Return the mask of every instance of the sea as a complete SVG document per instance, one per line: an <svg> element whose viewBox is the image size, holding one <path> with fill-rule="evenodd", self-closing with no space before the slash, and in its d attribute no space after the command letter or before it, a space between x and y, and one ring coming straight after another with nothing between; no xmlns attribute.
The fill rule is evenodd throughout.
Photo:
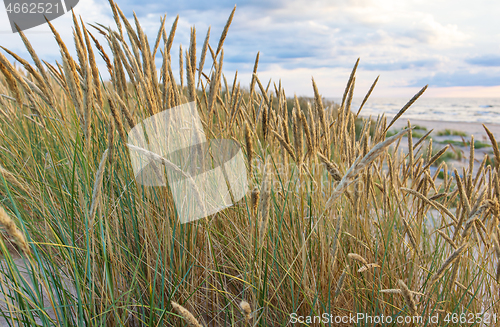
<svg viewBox="0 0 500 327"><path fill-rule="evenodd" d="M404 114L400 119L412 119L442 121L471 122L500 124L500 98L426 98L424 97L417 100ZM375 118L383 113L389 118L393 117L409 100L409 98L370 98L363 107L360 116ZM356 113L364 98L354 98L352 102L351 110ZM341 98L331 98L334 102L341 103Z"/></svg>

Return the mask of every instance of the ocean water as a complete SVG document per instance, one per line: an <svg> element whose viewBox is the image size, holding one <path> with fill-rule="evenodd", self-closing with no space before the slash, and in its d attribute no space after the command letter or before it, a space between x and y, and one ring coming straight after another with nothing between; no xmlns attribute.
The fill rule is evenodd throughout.
<svg viewBox="0 0 500 327"><path fill-rule="evenodd" d="M400 119L410 118L414 119L443 121L474 122L500 124L500 98L426 98L425 97L417 100L406 112ZM371 98L365 104L359 116L367 117L371 115L374 118L383 113L389 118L393 117L411 98ZM356 113L363 99L361 98L354 98L352 102L351 110ZM337 103L341 103L341 99L337 98L332 98Z"/></svg>

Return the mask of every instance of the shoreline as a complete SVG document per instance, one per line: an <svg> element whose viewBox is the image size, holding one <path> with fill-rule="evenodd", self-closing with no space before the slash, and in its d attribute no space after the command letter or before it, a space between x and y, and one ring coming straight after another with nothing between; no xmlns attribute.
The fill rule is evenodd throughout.
<svg viewBox="0 0 500 327"><path fill-rule="evenodd" d="M409 119L412 126L417 125L425 127L429 130L433 129L431 136L437 137L437 132L447 129L454 131L460 131L469 135L465 138L470 139L470 135L473 135L475 140L490 141L485 130L482 125L484 124L491 132L494 135L497 142L500 141L500 124L489 123L473 122L440 121L434 120L429 120ZM408 119L402 119L400 118L393 124L389 130L399 129L407 126ZM388 123L391 121L388 117Z"/></svg>

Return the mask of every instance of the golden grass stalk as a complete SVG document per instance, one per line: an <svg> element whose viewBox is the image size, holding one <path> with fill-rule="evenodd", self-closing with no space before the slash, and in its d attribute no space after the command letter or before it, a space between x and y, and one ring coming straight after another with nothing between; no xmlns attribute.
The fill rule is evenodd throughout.
<svg viewBox="0 0 500 327"><path fill-rule="evenodd" d="M75 83L79 84L79 77L77 71L76 63L75 62L69 53L68 49L67 48L59 34L50 21L47 20L47 24L48 24L51 30L54 35L63 55L66 59L68 63L71 72L70 76L67 76L67 78L72 78ZM77 91L78 92L80 99L81 97L81 92L79 87Z"/></svg>
<svg viewBox="0 0 500 327"><path fill-rule="evenodd" d="M343 271L337 283L334 294L334 298L337 298L340 294L342 291L343 286L345 281L345 278L347 274L347 266Z"/></svg>
<svg viewBox="0 0 500 327"><path fill-rule="evenodd" d="M273 130L271 130L272 134L276 137L284 149L287 151L294 161L296 161L296 156L290 144L285 141L278 133Z"/></svg>
<svg viewBox="0 0 500 327"><path fill-rule="evenodd" d="M252 175L252 171L253 151L254 153L253 147L252 132L247 122L245 122L245 132L244 130L245 136L245 142L247 155L248 167L250 176Z"/></svg>
<svg viewBox="0 0 500 327"><path fill-rule="evenodd" d="M343 178L342 177L338 168L334 163L330 161L322 154L318 152L317 154L318 156L325 166L328 172L333 178L334 180L339 181Z"/></svg>
<svg viewBox="0 0 500 327"><path fill-rule="evenodd" d="M208 108L208 113L211 113L214 108L214 107L217 97L220 85L220 81L222 72L222 67L223 61L224 51L221 51L218 65L214 60L215 71L210 82L209 98L208 103L209 107Z"/></svg>
<svg viewBox="0 0 500 327"><path fill-rule="evenodd" d="M184 79L183 74L184 76L183 69L183 52L182 45L183 44L179 45L179 67L180 83L181 89L183 89L184 83Z"/></svg>
<svg viewBox="0 0 500 327"><path fill-rule="evenodd" d="M247 301L243 300L242 300L239 305L243 312L245 316L245 320L247 324L248 324L251 319L251 314L252 312L250 304Z"/></svg>
<svg viewBox="0 0 500 327"><path fill-rule="evenodd" d="M231 24L236 9L236 5L235 5L225 25L217 47L215 54L217 56L222 49L223 44L227 35L228 30Z"/></svg>
<svg viewBox="0 0 500 327"><path fill-rule="evenodd" d="M418 256L420 255L418 246L415 235L412 228L411 227L404 217L401 217L411 244L413 248L417 255Z"/></svg>
<svg viewBox="0 0 500 327"><path fill-rule="evenodd" d="M489 138L493 148L495 157L495 166L498 170L500 166L500 151L498 147L498 144L494 136L488 128L483 124L482 125L486 132Z"/></svg>
<svg viewBox="0 0 500 327"><path fill-rule="evenodd" d="M404 112L421 96L427 88L428 86L429 85L425 85L417 94L415 94L413 98L408 101L399 112L398 112L387 126L385 129L385 131L386 133L389 129Z"/></svg>
<svg viewBox="0 0 500 327"><path fill-rule="evenodd" d="M415 316L417 315L417 307L415 301L411 292L407 286L402 280L398 280L398 284L401 290L401 293L412 315Z"/></svg>
<svg viewBox="0 0 500 327"><path fill-rule="evenodd" d="M195 74L193 73L193 69L191 65L191 60L190 55L186 50L186 71L187 85L187 89L188 101L190 102L194 102L195 100L196 95L195 84Z"/></svg>
<svg viewBox="0 0 500 327"><path fill-rule="evenodd" d="M122 121L121 116L120 116L118 111L112 100L108 98L108 101L111 113L113 117L115 122L115 126L117 127L119 134L122 139L123 143L127 141L127 138L125 130Z"/></svg>
<svg viewBox="0 0 500 327"><path fill-rule="evenodd" d="M110 60L108 56L104 50L102 46L98 41L93 35L92 33L88 32L89 35L92 39L101 56L105 62L109 73L111 74L109 75L113 75L113 68Z"/></svg>
<svg viewBox="0 0 500 327"><path fill-rule="evenodd" d="M300 112L300 108L294 108L292 114L293 129L295 153L297 161L296 161L299 166L301 166L303 157L303 134L301 126Z"/></svg>
<svg viewBox="0 0 500 327"><path fill-rule="evenodd" d="M443 237L453 248L453 249L457 249L457 245L456 244L450 237L440 230L437 230L437 233Z"/></svg>
<svg viewBox="0 0 500 327"><path fill-rule="evenodd" d="M189 58L190 62L190 66L192 70L190 73L192 74L193 78L193 84L194 82L194 78L196 71L196 31L195 27L191 27L190 43L189 52L190 56Z"/></svg>
<svg viewBox="0 0 500 327"><path fill-rule="evenodd" d="M29 194L25 187L24 186L16 177L16 176L4 168L0 165L0 173L7 182L9 182L17 187L24 192L28 194Z"/></svg>
<svg viewBox="0 0 500 327"><path fill-rule="evenodd" d="M5 229L7 233L25 254L27 255L31 254L30 249L25 237L22 232L18 229L13 221L10 217L6 212L2 206L0 206L0 225Z"/></svg>
<svg viewBox="0 0 500 327"><path fill-rule="evenodd" d="M365 96L356 114L356 119L367 101L373 90L379 79L380 75L379 74L372 84L369 90Z"/></svg>
<svg viewBox="0 0 500 327"><path fill-rule="evenodd" d="M20 107L21 107L23 103L21 98L21 94L15 79L11 73L3 63L1 59L3 58L0 58L0 70L4 75L6 79L7 83L17 102ZM0 54L2 57L3 55Z"/></svg>
<svg viewBox="0 0 500 327"><path fill-rule="evenodd" d="M368 261L363 257L360 255L356 253L349 253L347 256L349 259L357 261L361 263L366 266L367 264L368 266Z"/></svg>
<svg viewBox="0 0 500 327"><path fill-rule="evenodd" d="M433 163L447 151L450 145L448 144L433 156L431 157L426 165L422 170L422 171L426 171Z"/></svg>
<svg viewBox="0 0 500 327"><path fill-rule="evenodd" d="M153 54L152 52L151 59L153 63L154 63L156 55L157 52L160 44L160 41L162 37L164 30L165 23L166 19L166 13L161 19L161 25L159 29L158 30L157 36L155 41L155 45L153 49ZM151 67L154 68L154 65Z"/></svg>
<svg viewBox="0 0 500 327"><path fill-rule="evenodd" d="M209 26L203 45L201 54L200 59L198 70L198 86L201 81L201 77L205 61L208 45L209 40L210 36L210 26Z"/></svg>
<svg viewBox="0 0 500 327"><path fill-rule="evenodd" d="M324 108L323 103L316 84L314 80L314 78L312 78L312 82L314 93L314 97L316 110L323 130L323 134L328 141L328 132L325 118L324 113ZM301 108L297 108L298 111Z"/></svg>
<svg viewBox="0 0 500 327"><path fill-rule="evenodd" d="M375 263L371 263L364 265L358 269L358 273L360 273L376 268L380 268L381 266L379 264Z"/></svg>
<svg viewBox="0 0 500 327"><path fill-rule="evenodd" d="M101 84L99 78L99 71L96 64L95 57L90 41L89 34L82 20L83 30L87 49L88 53L89 62L92 74L93 81L94 85L94 89L96 93L96 98L98 102L100 108L102 109L104 105L104 101L101 88Z"/></svg>
<svg viewBox="0 0 500 327"><path fill-rule="evenodd" d="M119 13L118 15L117 7L116 3L112 0L108 0L112 10L114 19L120 33L120 35L123 39L123 33L122 26L120 20Z"/></svg>
<svg viewBox="0 0 500 327"><path fill-rule="evenodd" d="M260 200L258 207L259 217L260 215L259 224L259 239L260 243L262 243L264 236L267 232L268 225L269 219L269 212L271 201L271 188L272 184L271 167L270 159L269 155L266 159L263 178L262 181L260 195L261 193Z"/></svg>
<svg viewBox="0 0 500 327"><path fill-rule="evenodd" d="M451 211L444 206L440 203L434 200L430 200L422 194L412 189L408 188L401 187L400 190L402 190L416 196L423 201L430 205L436 209L441 211L445 213L456 223L457 223L457 219L456 218Z"/></svg>
<svg viewBox="0 0 500 327"><path fill-rule="evenodd" d="M497 237L494 232L493 234L492 232L491 238L495 252L497 259L497 263L495 279L496 279L497 283L500 283L500 245Z"/></svg>
<svg viewBox="0 0 500 327"><path fill-rule="evenodd" d="M361 159L357 158L343 177L337 186L333 193L328 200L325 206L325 210L329 209L335 202L335 201L345 190L358 176L361 172L380 156L391 144L402 137L406 133L410 130L404 129L395 135L386 139L375 146Z"/></svg>
<svg viewBox="0 0 500 327"><path fill-rule="evenodd" d="M467 249L469 244L465 243L462 245L454 251L434 274L431 278L429 284L430 285L434 284L437 280L443 276L447 268L460 257L463 252Z"/></svg>
<svg viewBox="0 0 500 327"><path fill-rule="evenodd" d="M286 118L284 119L280 116L282 131L283 137L286 143L289 144L290 144L289 131L288 126L288 122Z"/></svg>
<svg viewBox="0 0 500 327"><path fill-rule="evenodd" d="M251 206L251 212L254 217L256 217L260 194L259 190L256 186L252 191L251 196L251 203L250 208Z"/></svg>
<svg viewBox="0 0 500 327"><path fill-rule="evenodd" d="M301 123L305 133L308 150L309 155L313 155L315 150L313 141L308 122L307 121L306 117L303 111L301 109L300 113Z"/></svg>
<svg viewBox="0 0 500 327"><path fill-rule="evenodd" d="M354 78L360 59L361 58L358 58L352 70L348 81L342 98L342 102L340 106L340 111L343 111L345 107L345 102L349 92L352 86L352 82Z"/></svg>
<svg viewBox="0 0 500 327"><path fill-rule="evenodd" d="M187 322L188 326L195 327L203 327L194 316L192 313L185 308L179 304L173 301L170 302L172 306L186 322Z"/></svg>

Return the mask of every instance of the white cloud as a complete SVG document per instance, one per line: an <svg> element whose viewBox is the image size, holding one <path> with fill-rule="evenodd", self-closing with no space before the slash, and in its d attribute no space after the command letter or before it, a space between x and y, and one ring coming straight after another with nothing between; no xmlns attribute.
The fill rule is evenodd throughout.
<svg viewBox="0 0 500 327"><path fill-rule="evenodd" d="M465 0L410 0L406 1L384 0L345 0L341 1L301 0L256 1L245 0L239 1L235 16L225 43L225 67L230 75L237 69L240 76L249 75L257 52L261 51L259 71L267 76L282 77L284 84L301 94L313 94L309 85L311 75L318 76L317 81L323 81L331 87L324 88L326 96L334 96L343 91L344 81L357 57L361 57L360 75L367 76L367 81L358 80L358 85L369 85L376 74L382 73L380 86L389 90L396 85L403 86L422 81L436 73L446 76L454 71L468 71L478 74L488 71L488 66L475 64L470 59L498 52L500 42L500 24L496 23L496 13L500 8L500 4L479 0L473 4ZM132 9L138 13L139 19L150 40L150 44L154 43L160 18L168 10L166 28L169 29L178 12L180 17L172 54L176 59L179 44L188 45L190 26L196 25L199 48L203 42L207 28L211 25L211 45L215 47L235 0L219 0L210 2L195 0L190 2L182 1L165 3L160 1L134 2L117 1L128 17L132 19ZM100 22L106 25L115 25L106 1L82 0L74 11L86 22ZM27 32L28 37L41 57L52 59L59 57L57 46L47 26L40 26ZM18 35L5 33L1 35L0 44L19 53L24 57L29 57ZM66 15L53 22L73 52L71 15ZM10 31L5 12L0 10L0 30ZM465 74L454 74L454 78L466 78Z"/></svg>

